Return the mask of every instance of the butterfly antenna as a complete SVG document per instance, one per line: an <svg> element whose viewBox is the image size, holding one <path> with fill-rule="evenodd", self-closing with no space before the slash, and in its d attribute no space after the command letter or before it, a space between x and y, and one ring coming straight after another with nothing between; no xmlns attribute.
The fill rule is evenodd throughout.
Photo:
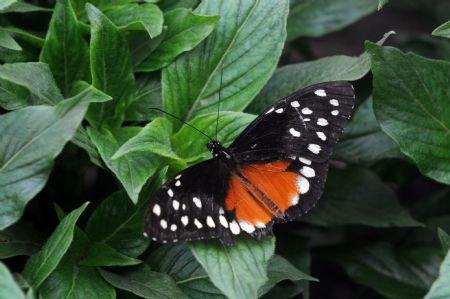
<svg viewBox="0 0 450 299"><path fill-rule="evenodd" d="M217 109L216 129L215 139L218 140L218 129L219 117L220 109L221 95L221 91L223 75L223 63L221 67L220 78L219 93L219 97Z"/></svg>
<svg viewBox="0 0 450 299"><path fill-rule="evenodd" d="M203 132L192 125L186 122L177 116L174 115L161 109L157 108L154 108L150 107L152 108L147 108L151 110L156 110L170 116L193 129L200 133L206 137L210 140L214 140L212 138Z"/></svg>

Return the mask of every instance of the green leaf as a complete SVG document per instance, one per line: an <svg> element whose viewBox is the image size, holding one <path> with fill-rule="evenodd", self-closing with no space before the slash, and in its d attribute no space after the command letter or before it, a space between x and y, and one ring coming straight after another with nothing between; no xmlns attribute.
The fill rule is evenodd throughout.
<svg viewBox="0 0 450 299"><path fill-rule="evenodd" d="M258 114L279 99L307 86L318 83L328 81L342 80L351 81L357 80L365 76L370 69L370 60L368 55L365 53L358 57L342 56L344 55L335 56L331 56L312 61L288 65L277 69L273 76L260 93L245 111Z"/></svg>
<svg viewBox="0 0 450 299"><path fill-rule="evenodd" d="M100 155L91 139L89 137L87 131L84 127L79 127L71 141L76 145L81 148L85 150L88 154L91 162L100 167L103 167L103 163L102 163Z"/></svg>
<svg viewBox="0 0 450 299"><path fill-rule="evenodd" d="M0 66L0 106L6 109L11 110L22 108L29 105L34 105L43 104L54 105L64 99L55 82L50 69L47 64L31 62L29 63L23 63L5 64Z"/></svg>
<svg viewBox="0 0 450 299"><path fill-rule="evenodd" d="M288 1L254 0L242 2L221 0L223 1L203 1L195 11L197 14L222 16L214 32L193 50L180 56L162 72L162 82L164 106L165 110L180 117L187 122L198 115L216 111L220 85L220 73L224 73L221 91L221 110L242 111L251 101L270 77L275 68L282 49L285 37L285 22L288 10Z"/></svg>
<svg viewBox="0 0 450 299"><path fill-rule="evenodd" d="M204 16L193 13L191 10L180 8L167 12L164 16L165 24L167 28L164 38L161 43L154 52L151 53L150 57L141 63L137 69L139 71L150 72L164 67L170 63L179 55L184 52L191 50L203 40L212 32L220 18L217 16Z"/></svg>
<svg viewBox="0 0 450 299"><path fill-rule="evenodd" d="M112 96L113 101L108 103L92 104L86 117L91 124L95 127L105 126L110 127L115 127L120 126L124 118L125 112L133 96L135 82L132 71L129 51L127 41L112 22L96 8L92 4L87 4L86 7L91 26L90 58L92 81L93 86Z"/></svg>
<svg viewBox="0 0 450 299"><path fill-rule="evenodd" d="M89 219L86 228L86 232L90 239L95 242L101 242L107 244L121 253L128 256L136 257L143 253L149 244L148 239L143 236L143 218L146 205L142 203L135 205L130 201L124 192L116 192L111 195L100 203Z"/></svg>
<svg viewBox="0 0 450 299"><path fill-rule="evenodd" d="M4 230L0 230L0 259L4 259L16 256L25 255L30 256L34 254L40 250L42 241L42 237L31 225L27 225L19 222L11 226Z"/></svg>
<svg viewBox="0 0 450 299"><path fill-rule="evenodd" d="M116 299L115 289L106 282L103 279L93 267L80 266L79 263L86 255L91 244L84 232L75 227L74 239L67 252L58 266L39 288L39 298L46 299L61 299L59 298L72 299L86 298L93 299Z"/></svg>
<svg viewBox="0 0 450 299"><path fill-rule="evenodd" d="M92 96L89 89L72 98L61 102L55 106L34 106L7 113L0 116L0 131L2 135L0 142L0 229L3 229L17 221L20 217L26 204L44 187L52 167L53 161L59 154L67 142L71 139L82 120L87 110L90 101L97 100L107 100Z"/></svg>
<svg viewBox="0 0 450 299"><path fill-rule="evenodd" d="M103 243L93 243L90 247L86 255L87 255L81 262L80 260L80 265L93 266L127 266L140 264L141 262L140 260L129 257L119 252L113 248Z"/></svg>
<svg viewBox="0 0 450 299"><path fill-rule="evenodd" d="M290 11L287 26L288 37L287 40L291 41L301 36L318 37L328 33L336 31L345 27L365 16L377 10L379 2L379 0L361 0L356 2L352 0L317 0L313 1L295 0L290 0Z"/></svg>
<svg viewBox="0 0 450 299"><path fill-rule="evenodd" d="M269 261L267 271L268 281L259 289L258 294L260 296L264 295L278 283L285 280L298 281L303 280L307 280L318 281L318 280L300 271L287 260L281 256L275 254Z"/></svg>
<svg viewBox="0 0 450 299"><path fill-rule="evenodd" d="M448 38L450 38L450 21L449 21L445 23L436 28L432 33L434 36L438 36Z"/></svg>
<svg viewBox="0 0 450 299"><path fill-rule="evenodd" d="M360 284L365 285L373 289L387 298L398 299L418 299L423 297L437 274L439 265L441 261L441 251L435 248L425 247L406 248L404 249L396 248L388 243L375 243L362 246L351 245L344 248L332 255L333 260L344 267L351 279Z"/></svg>
<svg viewBox="0 0 450 299"><path fill-rule="evenodd" d="M58 0L56 3L44 45L40 57L40 61L48 64L60 89L65 96L69 96L73 84L78 80L87 80L89 72L89 48L87 43L84 38L71 4L69 0Z"/></svg>
<svg viewBox="0 0 450 299"><path fill-rule="evenodd" d="M0 299L12 299L10 298L18 299L26 299L25 295L15 281L13 277L6 266L1 262L0 263Z"/></svg>
<svg viewBox="0 0 450 299"><path fill-rule="evenodd" d="M368 169L354 167L343 170L337 170L330 172L327 181L325 191L317 207L309 213L301 218L301 220L317 225L326 226L332 226L348 224L362 224L377 227L413 227L423 225L411 217L410 213L399 204L393 191L379 180L379 178Z"/></svg>
<svg viewBox="0 0 450 299"><path fill-rule="evenodd" d="M22 49L21 47L14 39L10 34L9 32L0 27L0 47L3 47L12 50L21 51Z"/></svg>
<svg viewBox="0 0 450 299"><path fill-rule="evenodd" d="M0 4L0 14L7 13L19 13L30 12L47 11L51 11L51 9L49 9L37 6L24 2L17 0L3 0Z"/></svg>
<svg viewBox="0 0 450 299"><path fill-rule="evenodd" d="M374 111L383 130L398 143L402 152L413 160L423 174L443 183L450 184L450 158L448 154L450 150L450 110L442 108L450 106L450 90L446 86L450 73L450 63L428 59L414 54L404 54L397 49L388 47L384 48L371 43L367 43L367 51L371 54L374 91Z"/></svg>
<svg viewBox="0 0 450 299"><path fill-rule="evenodd" d="M121 274L117 274L100 269L98 270L104 279L117 288L125 290L130 292L143 298L156 299L165 299L169 298L186 299L188 298L176 285L172 279L168 275L161 273L151 271L149 267L145 265L140 266Z"/></svg>
<svg viewBox="0 0 450 299"><path fill-rule="evenodd" d="M443 248L445 252L449 251L450 249L450 235L446 233L443 229L439 228L438 229L438 235Z"/></svg>
<svg viewBox="0 0 450 299"><path fill-rule="evenodd" d="M41 250L27 261L23 271L23 276L34 289L37 289L41 284L55 269L68 249L73 239L74 230L76 222L89 203L87 202L77 209L68 214L57 227Z"/></svg>
<svg viewBox="0 0 450 299"><path fill-rule="evenodd" d="M208 140L207 138L201 135L188 126L184 125L172 138L172 147L180 157L184 158L187 161L193 161L210 157L210 154L206 147ZM218 140L227 147L255 117L254 115L238 112L231 112L223 111L220 112L218 132ZM208 114L198 116L188 123L210 136L215 136L217 113L210 113ZM193 138L193 136L197 136L199 138Z"/></svg>
<svg viewBox="0 0 450 299"><path fill-rule="evenodd" d="M349 125L344 129L344 133L333 154L333 159L340 159L350 163L355 163L370 164L379 160L389 158L397 158L402 157L397 144L387 135L382 131L380 126L377 121L372 107L373 103L372 98L370 98L362 103L354 113Z"/></svg>
<svg viewBox="0 0 450 299"><path fill-rule="evenodd" d="M224 299L226 298L212 283L205 271L200 264L195 258L185 242L179 242L181 243L163 245L151 254L146 262L149 264L152 269L165 273L171 276L182 291L191 298L216 299Z"/></svg>
<svg viewBox="0 0 450 299"><path fill-rule="evenodd" d="M38 36L26 31L19 28L13 27L4 27L3 29L13 36L14 38L20 42L22 42L34 48L40 49L43 47L44 43L45 40L39 36Z"/></svg>
<svg viewBox="0 0 450 299"><path fill-rule="evenodd" d="M267 280L267 265L274 252L275 243L275 239L267 237L258 241L250 237L238 239L236 246L225 246L218 242L193 242L189 244L190 249L195 257L204 268L214 285L224 293L228 298L233 299L246 298L253 299L258 297L257 293L260 288Z"/></svg>
<svg viewBox="0 0 450 299"><path fill-rule="evenodd" d="M113 160L122 157L123 155L135 152L151 152L164 157L171 158L176 158L176 154L172 151L170 138L172 134L172 127L171 122L164 118L157 118L148 124L143 128L138 133L123 144L112 157Z"/></svg>
<svg viewBox="0 0 450 299"><path fill-rule="evenodd" d="M450 298L450 287L449 283L450 279L450 249L440 267L439 276L434 282L429 291L423 299L435 299Z"/></svg>
<svg viewBox="0 0 450 299"><path fill-rule="evenodd" d="M130 121L148 121L152 120L162 114L158 111L154 110L148 108L156 108L163 109L162 104L161 85L160 78L155 78L146 74L137 78L135 95L132 102L128 108L126 112L125 120Z"/></svg>
<svg viewBox="0 0 450 299"><path fill-rule="evenodd" d="M115 25L122 29L131 30L146 30L151 38L153 38L161 34L163 26L163 13L156 5L150 4L144 4L140 5L134 4L129 4L122 6L116 6L106 12L107 15Z"/></svg>
<svg viewBox="0 0 450 299"><path fill-rule="evenodd" d="M147 180L155 173L161 161L160 157L150 152L132 152L114 160L111 158L122 145L128 140L138 134L141 128L137 127L129 127L117 129L111 132L106 129L99 131L89 127L88 134L98 150L107 167L114 173L125 189L131 200L136 204L139 194Z"/></svg>
<svg viewBox="0 0 450 299"><path fill-rule="evenodd" d="M200 1L198 0L163 0L165 1L160 1L160 3L158 3L159 7L165 11L169 11L178 8L185 8L192 9L196 7Z"/></svg>
<svg viewBox="0 0 450 299"><path fill-rule="evenodd" d="M380 10L390 1L388 0L379 0L378 6L378 10Z"/></svg>

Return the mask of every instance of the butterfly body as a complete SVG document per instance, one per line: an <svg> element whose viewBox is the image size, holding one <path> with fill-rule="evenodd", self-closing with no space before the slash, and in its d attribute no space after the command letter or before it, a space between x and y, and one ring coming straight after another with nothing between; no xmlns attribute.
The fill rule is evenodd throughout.
<svg viewBox="0 0 450 299"><path fill-rule="evenodd" d="M306 88L278 101L267 109L250 124L228 148L223 147L219 141L215 140L210 141L207 146L213 157L209 160L200 163L188 168L167 181L156 193L145 215L145 233L155 241L162 242L176 242L182 240L219 239L225 244L233 244L234 237L242 233L247 233L257 238L272 234L272 227L275 222L290 221L307 212L314 206L321 195L324 187L330 155L350 116L354 105L354 89L348 82L326 82Z"/></svg>

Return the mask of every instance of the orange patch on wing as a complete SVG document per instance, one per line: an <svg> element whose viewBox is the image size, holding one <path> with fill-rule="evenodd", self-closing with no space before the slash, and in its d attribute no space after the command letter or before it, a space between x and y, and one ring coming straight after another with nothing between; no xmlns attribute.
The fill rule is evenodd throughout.
<svg viewBox="0 0 450 299"><path fill-rule="evenodd" d="M296 181L299 174L285 171L289 165L289 162L281 161L276 161L271 163L263 163L253 164L241 169L242 175L253 185L251 186L236 175L231 177L227 196L225 200L225 206L227 210L235 210L237 220L242 221L246 221L254 225L261 223L265 224L280 216L279 210L283 213L298 199L298 194ZM275 210L253 187L254 186L262 192L278 207L279 211Z"/></svg>

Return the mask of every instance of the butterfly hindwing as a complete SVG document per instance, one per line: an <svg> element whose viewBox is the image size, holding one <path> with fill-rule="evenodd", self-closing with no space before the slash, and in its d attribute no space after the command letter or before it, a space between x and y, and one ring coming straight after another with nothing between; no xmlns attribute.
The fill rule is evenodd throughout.
<svg viewBox="0 0 450 299"><path fill-rule="evenodd" d="M229 178L229 172L219 160L215 158L190 167L171 178L157 191L145 214L145 233L155 241L164 242L174 242L184 240L194 240L220 238L225 243L232 243L231 235L236 232L237 223L233 221L233 216L224 210L223 201L226 195Z"/></svg>

